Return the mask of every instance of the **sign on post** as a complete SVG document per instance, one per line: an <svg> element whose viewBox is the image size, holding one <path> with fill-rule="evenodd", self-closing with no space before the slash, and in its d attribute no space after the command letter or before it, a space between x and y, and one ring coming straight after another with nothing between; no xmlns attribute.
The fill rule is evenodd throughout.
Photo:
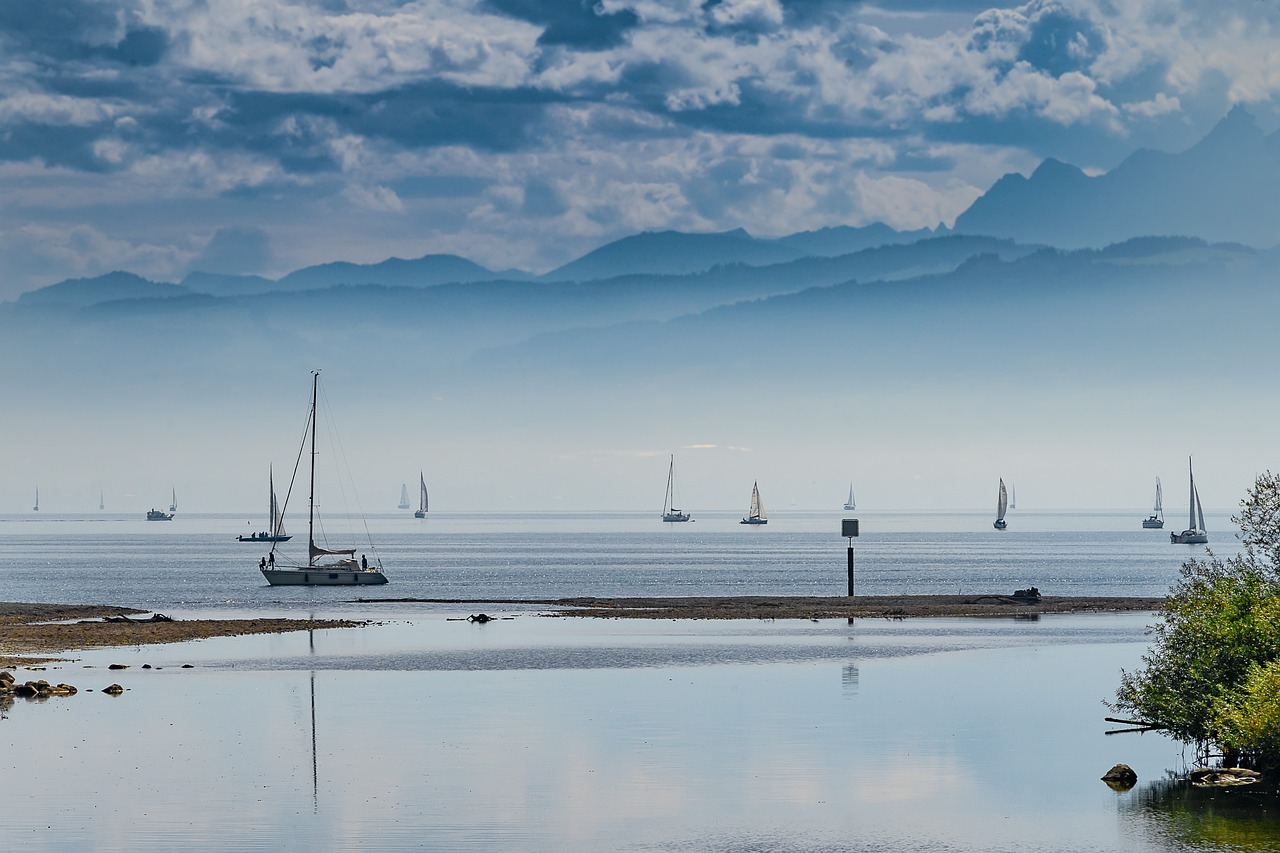
<svg viewBox="0 0 1280 853"><path fill-rule="evenodd" d="M859 534L859 519L842 519L842 536L848 538L857 537Z"/></svg>

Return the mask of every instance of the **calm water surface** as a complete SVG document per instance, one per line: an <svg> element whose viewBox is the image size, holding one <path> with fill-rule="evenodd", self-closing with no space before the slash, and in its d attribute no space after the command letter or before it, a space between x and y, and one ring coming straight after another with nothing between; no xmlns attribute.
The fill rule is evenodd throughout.
<svg viewBox="0 0 1280 853"><path fill-rule="evenodd" d="M278 590L261 583L254 547L233 542L242 519L209 516L150 526L136 519L0 519L0 540L14 556L5 599L120 603L179 613L341 613L378 619L367 628L84 652L42 676L81 687L77 697L14 705L0 712L0 741L9 771L0 776L0 836L33 849L696 851L1217 851L1280 848L1275 808L1240 797L1199 797L1163 780L1184 768L1182 746L1157 735L1105 736L1105 700L1147 647L1149 613L991 620L660 621L551 619L521 607L486 608L503 617L486 625L467 623L465 606L352 603L350 590ZM765 530L741 530L728 515L673 529L636 516L444 516L423 524L387 516L370 523L396 597L552 597L581 594L843 594L845 541L838 536L838 515L796 514ZM1049 594L1162 594L1191 550L1171 547L1165 533L1134 530L1128 516L1016 516L1016 529L997 535L984 515L864 516L857 552L860 592L990 591L1035 583ZM1136 768L1140 785L1118 795L1097 778L1118 760ZM1227 524L1210 518L1215 549L1229 553ZM113 681L128 689L114 700L99 691Z"/></svg>

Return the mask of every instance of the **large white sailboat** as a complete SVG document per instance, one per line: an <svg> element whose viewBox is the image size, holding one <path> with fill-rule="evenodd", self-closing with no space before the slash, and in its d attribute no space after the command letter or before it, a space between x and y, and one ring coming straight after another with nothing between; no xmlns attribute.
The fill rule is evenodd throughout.
<svg viewBox="0 0 1280 853"><path fill-rule="evenodd" d="M764 508L759 494L758 483L754 481L748 516L743 518L739 524L758 525L764 525L768 523Z"/></svg>
<svg viewBox="0 0 1280 853"><path fill-rule="evenodd" d="M418 510L414 514L415 518L426 518L428 510L428 493L423 473L420 470L420 501Z"/></svg>
<svg viewBox="0 0 1280 853"><path fill-rule="evenodd" d="M844 510L851 511L856 509L856 506L852 482L851 481L849 489L848 497L843 507Z"/></svg>
<svg viewBox="0 0 1280 853"><path fill-rule="evenodd" d="M1005 518L1008 508L1008 498L1006 488L1002 478L1000 478L998 490L997 517L993 523L993 527L998 530L1004 530L1008 527Z"/></svg>
<svg viewBox="0 0 1280 853"><path fill-rule="evenodd" d="M662 517L663 522L687 522L691 520L691 515L675 507L674 454L670 460L668 481L666 487Z"/></svg>
<svg viewBox="0 0 1280 853"><path fill-rule="evenodd" d="M313 371L313 391L311 405L309 430L310 444L310 485L308 501L308 558L306 563L293 565L277 563L275 556L277 543L273 543L269 555L260 561L259 569L270 585L353 585L384 584L388 581L379 567L369 567L366 556L356 559L356 549L331 549L318 546L315 541L316 513L315 467L316 453L316 426L319 371ZM308 441L305 434L299 452L299 461ZM338 558L326 561L330 557Z"/></svg>
<svg viewBox="0 0 1280 853"><path fill-rule="evenodd" d="M273 484L273 473L269 467L269 506L268 525L267 530L256 532L248 536L238 536L237 540L243 542L281 542L288 541L293 537L286 533Z"/></svg>
<svg viewBox="0 0 1280 853"><path fill-rule="evenodd" d="M1190 488L1189 493L1189 517L1188 528L1180 533L1171 533L1171 544L1208 544L1208 539L1203 514L1203 510L1194 481L1190 456L1188 462Z"/></svg>
<svg viewBox="0 0 1280 853"><path fill-rule="evenodd" d="M1153 514L1142 521L1142 528L1147 529L1161 529L1164 523L1162 507L1162 487L1159 479L1157 476L1155 488L1155 497L1153 509Z"/></svg>

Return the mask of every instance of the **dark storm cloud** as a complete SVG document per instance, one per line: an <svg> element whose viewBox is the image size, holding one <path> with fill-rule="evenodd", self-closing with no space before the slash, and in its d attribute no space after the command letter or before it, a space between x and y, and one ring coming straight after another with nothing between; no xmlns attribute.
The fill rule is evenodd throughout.
<svg viewBox="0 0 1280 853"><path fill-rule="evenodd" d="M638 19L634 12L625 10L612 14L607 13L595 3L588 0L483 0L482 6L498 14L529 22L545 29L538 40L541 45L561 45L584 50L601 50L621 44L627 32L637 25Z"/></svg>

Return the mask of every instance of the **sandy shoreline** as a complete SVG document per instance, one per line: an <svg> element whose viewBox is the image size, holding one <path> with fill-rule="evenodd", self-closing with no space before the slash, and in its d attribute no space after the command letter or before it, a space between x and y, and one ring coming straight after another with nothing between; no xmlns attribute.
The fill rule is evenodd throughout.
<svg viewBox="0 0 1280 853"><path fill-rule="evenodd" d="M797 619L955 617L1006 617L1066 613L1154 611L1162 606L1164 598L1128 597L1045 597L1033 602L995 594L991 595L955 595L808 597L771 596L529 599L357 599L358 603L373 605L415 603L461 605L479 612L513 606L545 608L543 616L664 619ZM146 611L114 606L0 603L0 668L45 663L70 650L183 642L197 639L369 625L359 620L274 618L155 620L139 616Z"/></svg>
<svg viewBox="0 0 1280 853"><path fill-rule="evenodd" d="M356 620L269 618L229 619L192 619L152 621L138 616L146 611L116 606L0 603L0 668L25 666L59 660L57 656L70 650L111 647L175 643L204 638L287 632L324 628L358 627L369 623Z"/></svg>

